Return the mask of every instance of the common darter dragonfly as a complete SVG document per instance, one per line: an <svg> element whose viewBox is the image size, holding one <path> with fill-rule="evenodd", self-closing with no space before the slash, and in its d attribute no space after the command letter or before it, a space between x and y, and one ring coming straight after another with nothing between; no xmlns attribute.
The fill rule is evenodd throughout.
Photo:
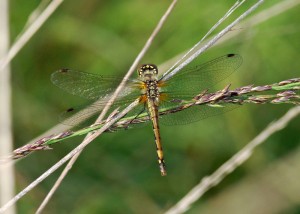
<svg viewBox="0 0 300 214"><path fill-rule="evenodd" d="M214 108L206 106L194 106L174 114L167 114L160 117L158 112L162 108L176 108L181 106L187 100L191 100L201 92L208 89L234 72L242 64L242 58L236 54L227 54L206 63L200 65L194 60L191 65L185 67L177 74L166 80L164 76L158 78L158 69L156 65L152 64L143 64L137 69L138 79L128 79L126 86L117 98L110 109L128 105L138 98L139 98L140 107L136 107L130 114L134 118L146 111L152 122L159 167L162 177L167 174L160 135L159 122L169 125L186 124L231 110L232 106L220 108ZM109 76L103 76L66 69L62 69L52 74L51 79L54 84L64 90L72 94L96 101L87 111L80 112L76 115L75 120L84 120L100 112L107 103L108 99L122 79L117 77Z"/></svg>

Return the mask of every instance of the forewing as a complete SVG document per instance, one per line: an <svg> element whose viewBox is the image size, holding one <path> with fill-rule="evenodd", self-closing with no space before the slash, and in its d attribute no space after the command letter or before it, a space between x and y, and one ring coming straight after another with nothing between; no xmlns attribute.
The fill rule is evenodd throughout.
<svg viewBox="0 0 300 214"><path fill-rule="evenodd" d="M105 105L107 105L110 98L112 94L118 85L122 80L121 78L110 76L101 76L93 74L66 69L62 69L53 73L51 77L51 81L57 86L71 94L79 96L87 99L96 100L95 102L89 105L84 108L70 108L65 112L61 116L60 120L65 124L72 125L77 125L90 118L95 119L93 116L98 115L103 109ZM125 106L132 102L140 96L139 83L138 81L128 80L127 84L115 100L112 105L110 109L115 110L113 109L119 108L121 109Z"/></svg>
<svg viewBox="0 0 300 214"><path fill-rule="evenodd" d="M192 62L192 65L184 68L171 78L165 82L165 87L162 88L162 91L167 93L170 99L183 98L191 98L202 92L202 91L211 87L217 83L224 79L234 72L242 63L242 57L236 54L228 54L220 57L208 62L201 65L192 66L198 63L198 60Z"/></svg>
<svg viewBox="0 0 300 214"><path fill-rule="evenodd" d="M100 98L104 98L115 90L117 85L122 81L122 78L111 76L103 76L67 69L62 69L55 72L51 75L51 80L53 83L55 85L71 94L79 96L88 99L95 100ZM129 92L123 89L122 95L127 93Z"/></svg>

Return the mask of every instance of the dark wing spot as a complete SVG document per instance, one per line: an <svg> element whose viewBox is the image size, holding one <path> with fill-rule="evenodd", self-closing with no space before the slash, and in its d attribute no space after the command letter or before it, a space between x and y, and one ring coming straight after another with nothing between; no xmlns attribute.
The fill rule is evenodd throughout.
<svg viewBox="0 0 300 214"><path fill-rule="evenodd" d="M70 108L65 111L67 112L71 112L75 110L74 108Z"/></svg>
<svg viewBox="0 0 300 214"><path fill-rule="evenodd" d="M58 71L62 73L66 73L70 70L66 68L63 68Z"/></svg>
<svg viewBox="0 0 300 214"><path fill-rule="evenodd" d="M237 54L228 54L227 57L232 57L236 55Z"/></svg>

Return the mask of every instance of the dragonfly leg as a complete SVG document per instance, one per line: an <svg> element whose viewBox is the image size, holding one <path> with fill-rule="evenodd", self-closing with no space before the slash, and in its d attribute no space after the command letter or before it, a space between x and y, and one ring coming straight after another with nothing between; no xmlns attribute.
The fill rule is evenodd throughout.
<svg viewBox="0 0 300 214"><path fill-rule="evenodd" d="M146 104L144 104L143 109L137 114L136 115L133 119L130 120L124 128L125 130L128 129L129 125L136 119L137 119L139 115L140 115L144 112L146 108Z"/></svg>

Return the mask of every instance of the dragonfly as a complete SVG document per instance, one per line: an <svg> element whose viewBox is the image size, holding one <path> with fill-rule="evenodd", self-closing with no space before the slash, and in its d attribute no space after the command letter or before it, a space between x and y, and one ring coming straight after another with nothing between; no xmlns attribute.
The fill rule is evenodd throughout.
<svg viewBox="0 0 300 214"><path fill-rule="evenodd" d="M198 106L194 106L174 114L167 114L159 117L160 109L181 107L186 100L191 100L201 92L207 90L234 72L242 64L242 57L237 54L228 54L210 61L203 64L199 64L197 59L174 75L168 79L163 76L158 76L158 67L154 64L143 64L137 70L138 77L134 79L128 79L125 87L112 104L111 110L121 106L127 106L135 100L139 98L139 105L129 113L133 120L143 113L147 114L152 123L159 168L162 176L167 175L166 164L165 164L159 124L174 125L185 124L193 122L231 110L236 105L226 105L222 108L214 108L204 105ZM115 76L104 76L67 69L62 69L55 72L51 75L51 80L53 84L66 91L72 94L96 101L85 111L77 112L73 118L67 123L71 123L85 120L100 112L107 103L119 82L123 79ZM68 112L74 112L72 107Z"/></svg>

